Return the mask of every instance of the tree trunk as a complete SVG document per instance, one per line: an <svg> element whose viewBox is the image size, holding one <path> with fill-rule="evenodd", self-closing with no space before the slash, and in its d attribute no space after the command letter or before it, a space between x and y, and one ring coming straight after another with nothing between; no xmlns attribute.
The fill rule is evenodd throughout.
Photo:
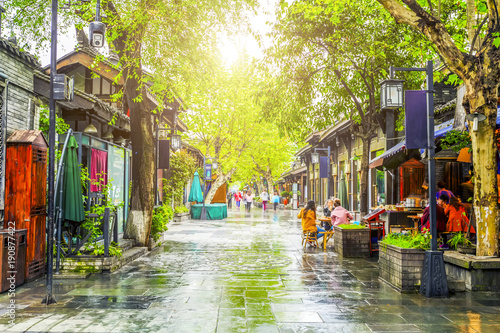
<svg viewBox="0 0 500 333"><path fill-rule="evenodd" d="M236 170L236 168L232 168L227 174L220 173L215 181L212 182L212 185L206 197L205 204L210 204L218 189L230 179Z"/></svg>
<svg viewBox="0 0 500 333"><path fill-rule="evenodd" d="M491 84L486 96L479 86L474 87L476 94L468 98L472 110L477 109L477 106L484 106L480 111L488 118L483 122L479 124L479 131L472 131L472 122L468 123L472 140L473 159L474 171L474 199L473 204L476 216L477 247L477 255L482 256L498 256L498 248L499 244L498 240L500 216L498 209L497 162L497 149L495 135L497 108L497 100L496 85ZM477 85L482 84L478 82Z"/></svg>
<svg viewBox="0 0 500 333"><path fill-rule="evenodd" d="M117 53L125 64L123 74L125 81L124 91L126 99L125 101L130 111L132 154L132 184L130 206L124 237L134 239L137 246L147 246L148 244L152 220L153 204L154 158L154 142L152 128L152 115L147 101L145 85L141 84L143 77L143 72L139 62L134 61L141 58L141 39L139 38L142 27L138 26L133 32L128 31L126 27L117 31L120 36L112 42Z"/></svg>
<svg viewBox="0 0 500 333"><path fill-rule="evenodd" d="M362 138L363 149L363 153L360 160L361 164L361 168L360 191L360 208L361 216L367 215L368 211L368 188L369 184L368 177L369 170L370 150L370 139Z"/></svg>

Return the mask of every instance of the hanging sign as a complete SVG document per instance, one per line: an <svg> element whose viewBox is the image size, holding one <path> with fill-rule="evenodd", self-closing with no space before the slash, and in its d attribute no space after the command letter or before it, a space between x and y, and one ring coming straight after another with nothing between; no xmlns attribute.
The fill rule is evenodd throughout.
<svg viewBox="0 0 500 333"><path fill-rule="evenodd" d="M407 149L416 149L427 148L427 110L426 91L405 91L405 124L406 146Z"/></svg>
<svg viewBox="0 0 500 333"><path fill-rule="evenodd" d="M205 165L205 180L207 181L211 181L212 179L212 165Z"/></svg>

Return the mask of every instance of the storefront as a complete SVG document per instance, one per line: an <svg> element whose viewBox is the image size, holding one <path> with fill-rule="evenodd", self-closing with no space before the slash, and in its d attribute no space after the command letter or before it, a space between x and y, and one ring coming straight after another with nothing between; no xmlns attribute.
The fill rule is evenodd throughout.
<svg viewBox="0 0 500 333"><path fill-rule="evenodd" d="M83 170L86 170L90 179L97 181L102 178L105 183L111 183L109 195L112 201L115 206L120 206L117 210L117 220L119 233L123 233L128 214L129 200L129 190L131 170L131 150L129 149L80 132L75 132L74 135L78 143L78 160ZM86 210L89 210L91 205L97 203L102 193L102 187L97 185L87 184L87 195ZM65 134L59 137L59 142L64 142Z"/></svg>

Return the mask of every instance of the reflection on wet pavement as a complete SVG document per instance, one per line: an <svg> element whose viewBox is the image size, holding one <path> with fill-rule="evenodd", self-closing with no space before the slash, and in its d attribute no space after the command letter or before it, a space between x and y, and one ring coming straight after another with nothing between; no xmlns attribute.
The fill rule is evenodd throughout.
<svg viewBox="0 0 500 333"><path fill-rule="evenodd" d="M9 325L7 310L9 300L6 294L0 295L0 332L7 332L218 332L500 332L500 293L485 292L459 293L448 299L428 299L416 294L400 294L378 280L377 259L343 259L335 254L330 246L326 251L310 248L303 249L300 240L300 221L295 218L296 211L264 212L256 209L249 214L232 210L226 221L190 221L170 224L165 245L149 255L140 258L112 274L94 275L86 280L55 280L55 292L58 303L47 307L40 303L45 292L44 279L18 288L16 298L17 307L15 325Z"/></svg>

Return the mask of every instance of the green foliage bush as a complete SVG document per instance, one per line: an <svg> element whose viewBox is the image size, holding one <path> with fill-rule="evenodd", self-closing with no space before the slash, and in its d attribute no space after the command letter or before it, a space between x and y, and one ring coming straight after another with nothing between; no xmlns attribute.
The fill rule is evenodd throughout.
<svg viewBox="0 0 500 333"><path fill-rule="evenodd" d="M469 247L472 245L471 241L466 238L465 234L461 233L463 232L458 232L447 242L452 248L457 249L457 246L468 247Z"/></svg>
<svg viewBox="0 0 500 333"><path fill-rule="evenodd" d="M289 192L287 191L282 191L280 195L281 195L281 197L285 198L289 196Z"/></svg>
<svg viewBox="0 0 500 333"><path fill-rule="evenodd" d="M391 233L386 236L381 242L388 245L392 245L403 248L414 248L419 249L426 250L430 249L430 245L431 237L429 233L423 234L419 233L415 235L407 234L407 235L396 233Z"/></svg>
<svg viewBox="0 0 500 333"><path fill-rule="evenodd" d="M103 233L101 229L103 221L98 218L88 218L88 214L96 214L103 217L106 208L109 208L110 214L114 213L119 208L124 206L123 201L118 205L114 205L109 195L111 186L113 179L108 179L107 183L104 185L105 174L97 174L98 180L91 180L87 168L81 167L81 173L82 193L84 201L88 200L85 195L88 184L101 185L101 193L104 194L100 205L93 205L90 207L90 211L85 212L86 218L82 225L82 226L90 235L87 242L84 247L86 251L93 255L104 255L104 245L99 241ZM109 252L110 256L114 256L121 257L122 251L118 244L111 242Z"/></svg>
<svg viewBox="0 0 500 333"><path fill-rule="evenodd" d="M174 213L171 207L165 204L155 208L153 212L151 231L151 236L156 242L160 238L160 234L168 229L167 224L172 220Z"/></svg>
<svg viewBox="0 0 500 333"><path fill-rule="evenodd" d="M174 209L174 213L177 214L185 213L189 212L189 209L183 205L179 206L176 206Z"/></svg>
<svg viewBox="0 0 500 333"><path fill-rule="evenodd" d="M360 225L352 225L342 224L337 226L343 229L365 229L365 227Z"/></svg>
<svg viewBox="0 0 500 333"><path fill-rule="evenodd" d="M184 188L192 178L196 169L195 160L185 151L179 151L170 156L170 162L169 179L163 179L164 202L171 202L173 196L174 207L183 205Z"/></svg>

